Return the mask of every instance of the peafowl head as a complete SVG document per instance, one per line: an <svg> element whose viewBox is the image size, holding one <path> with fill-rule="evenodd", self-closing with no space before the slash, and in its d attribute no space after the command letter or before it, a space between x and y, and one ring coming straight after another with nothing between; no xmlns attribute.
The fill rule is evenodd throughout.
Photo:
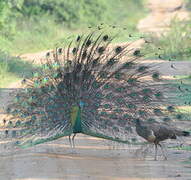
<svg viewBox="0 0 191 180"><path fill-rule="evenodd" d="M79 105L82 110L85 104L83 101L81 101L80 100Z"/></svg>

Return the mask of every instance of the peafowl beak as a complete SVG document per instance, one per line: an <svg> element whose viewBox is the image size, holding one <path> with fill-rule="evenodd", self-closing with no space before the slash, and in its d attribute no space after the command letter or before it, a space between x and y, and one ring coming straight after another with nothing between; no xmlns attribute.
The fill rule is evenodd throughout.
<svg viewBox="0 0 191 180"><path fill-rule="evenodd" d="M82 110L85 104L84 102L80 101L79 105Z"/></svg>

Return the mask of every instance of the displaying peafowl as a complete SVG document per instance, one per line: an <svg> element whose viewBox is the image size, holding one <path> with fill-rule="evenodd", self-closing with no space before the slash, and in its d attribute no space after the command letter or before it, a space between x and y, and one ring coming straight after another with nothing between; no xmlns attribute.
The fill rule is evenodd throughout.
<svg viewBox="0 0 191 180"><path fill-rule="evenodd" d="M191 134L187 131L185 131L172 127L171 127L165 124L155 123L148 123L140 121L140 119L136 119L135 121L136 125L136 130L137 134L147 140L148 142L153 143L154 143L155 147L155 160L157 160L157 150L158 146L160 146L162 151L162 153L165 159L167 159L167 158L164 152L162 144L160 144L160 142L168 139L177 139L177 136L188 136Z"/></svg>
<svg viewBox="0 0 191 180"><path fill-rule="evenodd" d="M148 65L147 66L141 63L143 55L141 51L131 47L129 42L124 45L112 45L113 38L106 34L94 31L86 35L79 36L65 47L56 49L52 54L47 52L46 61L42 65L42 69L33 73L33 78L22 80L23 88L15 97L14 101L6 110L10 114L9 121L13 124L9 124L5 135L13 138L17 145L23 148L30 147L34 145L54 140L65 136L69 137L70 144L74 147L74 139L76 134L80 133L123 143L130 143L128 133L133 121L138 118L145 120L151 117L156 117L160 118L164 117L167 112L162 106L168 104L165 94L169 91L168 87L164 85L159 73L154 71L154 69Z"/></svg>

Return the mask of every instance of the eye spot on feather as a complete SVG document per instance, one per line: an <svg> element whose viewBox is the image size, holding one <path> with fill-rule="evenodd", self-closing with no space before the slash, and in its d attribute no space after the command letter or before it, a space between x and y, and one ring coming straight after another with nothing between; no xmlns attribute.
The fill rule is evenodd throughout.
<svg viewBox="0 0 191 180"><path fill-rule="evenodd" d="M77 48L73 48L72 53L75 54L76 54L77 50Z"/></svg>
<svg viewBox="0 0 191 180"><path fill-rule="evenodd" d="M89 47L91 44L91 40L89 40L91 39L87 40L86 45L86 47Z"/></svg>
<svg viewBox="0 0 191 180"><path fill-rule="evenodd" d="M122 52L123 48L120 46L119 46L115 48L115 53L118 54Z"/></svg>
<svg viewBox="0 0 191 180"><path fill-rule="evenodd" d="M103 37L103 41L107 41L109 38L109 36L108 35L104 35Z"/></svg>
<svg viewBox="0 0 191 180"><path fill-rule="evenodd" d="M76 40L78 42L81 38L79 35Z"/></svg>
<svg viewBox="0 0 191 180"><path fill-rule="evenodd" d="M105 50L105 48L103 46L98 48L98 52L99 54L103 54Z"/></svg>

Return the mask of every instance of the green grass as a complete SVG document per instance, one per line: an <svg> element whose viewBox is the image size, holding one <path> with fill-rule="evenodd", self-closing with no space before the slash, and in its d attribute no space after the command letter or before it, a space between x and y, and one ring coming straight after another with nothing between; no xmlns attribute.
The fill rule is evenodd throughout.
<svg viewBox="0 0 191 180"><path fill-rule="evenodd" d="M144 50L145 52L149 52L149 58L157 58L158 60L158 56L160 53L161 58L167 60L191 60L191 45L190 30L191 26L190 25L190 21L188 22L180 22L175 20L171 22L171 27L170 25L171 30L165 34L164 34L160 37L156 37L154 36L148 37L148 41L152 42L150 43L149 43L144 46Z"/></svg>
<svg viewBox="0 0 191 180"><path fill-rule="evenodd" d="M133 34L135 40L142 35L137 31L136 26L139 20L143 18L147 14L147 10L143 6L145 1L135 0L98 0L103 3L103 7L100 4L100 8L107 8L105 10L103 9L105 16L103 17L96 18L93 16L85 16L84 13L89 13L87 8L86 10L87 12L83 12L82 9L78 12L84 15L82 16L79 15L78 20L75 24L75 19L71 19L73 24L69 26L68 22L62 21L64 22L58 21L58 17L53 14L46 14L34 15L30 17L19 17L18 14L15 14L17 22L14 30L9 37L9 35L4 36L0 34L0 50L7 52L11 54L19 54L35 52L47 49L51 49L60 44L66 41L68 36L73 36L78 34L81 32L87 32L90 25L94 29L103 22L106 28L108 28L108 25L120 27L111 30L120 35L116 42L122 42L129 41L129 34ZM75 8L75 5L72 5L72 8ZM121 31L124 27L126 30ZM45 0L44 3L48 3ZM109 32L111 29L109 27ZM58 8L61 10L61 7Z"/></svg>
<svg viewBox="0 0 191 180"><path fill-rule="evenodd" d="M0 52L0 88L5 88L9 84L22 79L23 78L27 77L31 77L32 73L34 70L39 68L40 67L30 64L32 63L27 62L15 57L12 57L2 52Z"/></svg>
<svg viewBox="0 0 191 180"><path fill-rule="evenodd" d="M7 32L9 28L5 29L1 32L1 28L0 31L0 53L0 87L5 87L10 83L18 80L22 78L22 76L31 71L34 67L33 65L22 61L23 60L6 55L1 52L6 52L13 56L28 53L38 52L43 50L50 49L60 46L62 46L78 35L89 31L88 27L91 26L93 30L97 29L97 26L104 22L103 28L104 26L103 32L112 35L120 35L112 42L125 42L138 39L141 35L136 28L137 22L147 14L147 10L143 6L145 1L137 0L98 0L95 2L88 2L88 7L79 9L75 12L76 5L63 0L56 1L50 1L55 4L48 3L48 1L38 2L40 1L28 2L31 6L23 6L17 13L17 10L11 11L12 16L9 17L11 23L6 24L11 24L11 32ZM48 13L40 10L43 6L40 7L38 4L42 5L42 3L49 5L58 10L53 12L53 14ZM64 12L59 4L59 3L63 2L71 7L71 11ZM92 12L95 8L96 2L99 2L99 12L101 7L104 12L101 16L98 11ZM64 17L73 18L71 21L67 19L60 21L60 16ZM81 0L79 6L82 7L85 0ZM89 11L94 14L86 16ZM130 33L134 37L129 37ZM117 27L112 28L113 24ZM94 16L97 12L98 16Z"/></svg>

